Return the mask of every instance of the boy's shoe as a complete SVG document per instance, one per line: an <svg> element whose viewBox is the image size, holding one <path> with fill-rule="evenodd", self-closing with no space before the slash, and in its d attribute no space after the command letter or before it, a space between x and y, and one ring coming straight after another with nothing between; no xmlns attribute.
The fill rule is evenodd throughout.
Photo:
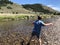
<svg viewBox="0 0 60 45"><path fill-rule="evenodd" d="M27 45L30 45L30 43L27 43Z"/></svg>

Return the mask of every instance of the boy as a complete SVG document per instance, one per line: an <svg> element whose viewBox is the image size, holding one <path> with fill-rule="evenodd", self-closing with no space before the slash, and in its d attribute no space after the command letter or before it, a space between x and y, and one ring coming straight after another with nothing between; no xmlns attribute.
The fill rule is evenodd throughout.
<svg viewBox="0 0 60 45"><path fill-rule="evenodd" d="M53 25L53 23L46 23L48 24L44 23L41 19L42 19L39 15L38 17L38 21L37 19L34 23L33 21L34 26L31 37L27 45L29 45L31 40L33 36L37 36L38 39L40 43L40 45L43 45L41 44L42 42L40 38L39 40L39 36L41 32L41 28L42 26L46 26Z"/></svg>

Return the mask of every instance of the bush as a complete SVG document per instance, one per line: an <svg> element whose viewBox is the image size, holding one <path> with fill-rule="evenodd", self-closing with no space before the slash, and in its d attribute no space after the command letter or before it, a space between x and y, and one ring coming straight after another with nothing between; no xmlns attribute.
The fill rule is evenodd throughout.
<svg viewBox="0 0 60 45"><path fill-rule="evenodd" d="M0 12L2 14L4 12Z"/></svg>
<svg viewBox="0 0 60 45"><path fill-rule="evenodd" d="M6 8L11 9L13 9L9 6Z"/></svg>
<svg viewBox="0 0 60 45"><path fill-rule="evenodd" d="M15 12L11 12L14 14L15 14Z"/></svg>
<svg viewBox="0 0 60 45"><path fill-rule="evenodd" d="M10 4L13 4L13 2L9 1Z"/></svg>
<svg viewBox="0 0 60 45"><path fill-rule="evenodd" d="M18 12L15 13L18 14Z"/></svg>
<svg viewBox="0 0 60 45"><path fill-rule="evenodd" d="M0 8L1 10L1 6Z"/></svg>

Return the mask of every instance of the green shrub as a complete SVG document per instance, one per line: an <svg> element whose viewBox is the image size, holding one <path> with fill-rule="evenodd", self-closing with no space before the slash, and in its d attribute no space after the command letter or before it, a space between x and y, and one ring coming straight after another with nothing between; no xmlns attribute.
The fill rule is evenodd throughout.
<svg viewBox="0 0 60 45"><path fill-rule="evenodd" d="M0 8L1 10L1 6Z"/></svg>
<svg viewBox="0 0 60 45"><path fill-rule="evenodd" d="M15 12L11 12L14 14L15 14Z"/></svg>
<svg viewBox="0 0 60 45"><path fill-rule="evenodd" d="M18 12L15 13L18 14Z"/></svg>
<svg viewBox="0 0 60 45"><path fill-rule="evenodd" d="M2 14L4 12L0 12Z"/></svg>
<svg viewBox="0 0 60 45"><path fill-rule="evenodd" d="M11 9L13 8L9 6L6 8Z"/></svg>

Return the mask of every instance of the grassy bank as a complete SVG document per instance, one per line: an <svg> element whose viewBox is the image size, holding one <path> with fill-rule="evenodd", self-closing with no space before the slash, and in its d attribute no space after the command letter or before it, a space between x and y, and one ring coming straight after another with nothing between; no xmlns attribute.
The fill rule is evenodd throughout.
<svg viewBox="0 0 60 45"><path fill-rule="evenodd" d="M10 14L12 15L0 15L0 21L12 21L16 20L17 22L17 20L26 19L34 19L38 16L34 15L26 14L28 15L24 14L18 14L20 15L14 14ZM43 19L56 17L56 15L40 15Z"/></svg>

